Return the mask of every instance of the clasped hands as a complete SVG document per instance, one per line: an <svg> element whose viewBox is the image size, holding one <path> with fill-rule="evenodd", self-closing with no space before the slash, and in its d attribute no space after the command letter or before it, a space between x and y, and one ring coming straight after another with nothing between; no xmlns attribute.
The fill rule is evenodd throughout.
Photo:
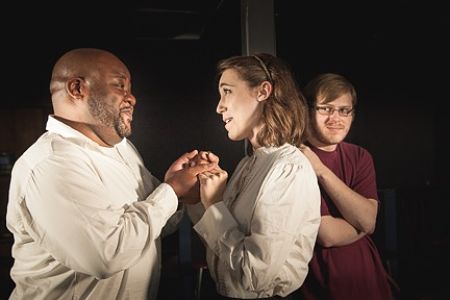
<svg viewBox="0 0 450 300"><path fill-rule="evenodd" d="M211 205L222 200L222 198L228 176L227 172L219 167L219 157L208 151L200 151L195 150L186 153L176 160L169 168L165 176L165 182L171 185L181 202L187 204L194 204L201 201L206 209Z"/></svg>

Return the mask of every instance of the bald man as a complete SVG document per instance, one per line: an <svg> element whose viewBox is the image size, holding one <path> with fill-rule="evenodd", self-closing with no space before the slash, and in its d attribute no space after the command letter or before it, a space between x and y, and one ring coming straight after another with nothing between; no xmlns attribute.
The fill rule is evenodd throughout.
<svg viewBox="0 0 450 300"><path fill-rule="evenodd" d="M156 299L160 267L160 232L177 208L179 199L197 184L197 175L214 167L212 163L186 167L187 162L196 155L196 150L182 156L172 164L166 173L165 182L161 183L148 171L136 149L127 138L132 132L133 113L136 101L131 89L131 77L128 69L121 60L109 52L98 49L75 49L63 55L54 66L50 86L54 114L49 117L45 133L16 161L12 173L7 214L7 226L14 236L12 252L15 261L11 271L11 276L16 286L9 299Z"/></svg>

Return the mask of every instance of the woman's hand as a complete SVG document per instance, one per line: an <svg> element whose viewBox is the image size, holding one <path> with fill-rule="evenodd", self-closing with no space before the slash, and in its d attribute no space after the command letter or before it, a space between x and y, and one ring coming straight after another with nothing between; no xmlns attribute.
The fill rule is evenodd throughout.
<svg viewBox="0 0 450 300"><path fill-rule="evenodd" d="M206 209L211 205L220 201L222 201L224 191L226 186L228 175L226 171L218 167L217 168L209 171L204 172L198 175L200 183L200 195L201 201Z"/></svg>
<svg viewBox="0 0 450 300"><path fill-rule="evenodd" d="M189 167L193 167L199 165L208 164L212 163L218 166L219 161L219 157L209 151L201 151L194 154L196 155L191 155L188 161L184 161L184 168ZM180 198L180 202L187 204L195 204L200 202L200 185L198 180L195 185L182 197Z"/></svg>

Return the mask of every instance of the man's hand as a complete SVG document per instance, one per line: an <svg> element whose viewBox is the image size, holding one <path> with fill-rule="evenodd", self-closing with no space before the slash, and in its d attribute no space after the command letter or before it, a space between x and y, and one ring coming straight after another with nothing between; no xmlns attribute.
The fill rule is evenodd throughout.
<svg viewBox="0 0 450 300"><path fill-rule="evenodd" d="M219 163L219 157L209 151L200 151L199 153L192 158L190 160L189 165L192 166L199 164L211 163L215 163L217 166Z"/></svg>
<svg viewBox="0 0 450 300"><path fill-rule="evenodd" d="M218 165L219 161L219 157L209 151L201 151L196 155L190 159L188 166L192 167L198 165L206 164L211 163ZM180 202L187 204L195 204L200 202L200 185L198 180L195 185L182 197L181 196Z"/></svg>
<svg viewBox="0 0 450 300"><path fill-rule="evenodd" d="M179 199L184 196L197 184L198 184L198 180L197 175L204 172L209 171L215 168L217 166L213 163L209 163L207 164L201 164L194 166L188 166L182 169L177 171L171 172L171 176L168 176L165 182L170 185L174 190Z"/></svg>
<svg viewBox="0 0 450 300"><path fill-rule="evenodd" d="M164 181L168 181L166 180L171 177L178 171L190 165L190 161L195 158L198 154L198 150L193 150L193 151L186 153L181 156L175 161L174 161L166 172L165 174Z"/></svg>
<svg viewBox="0 0 450 300"><path fill-rule="evenodd" d="M325 166L315 152L314 152L307 146L303 144L301 144L299 148L299 150L303 152L303 154L307 157L311 164L316 174L316 176L320 177L325 167Z"/></svg>

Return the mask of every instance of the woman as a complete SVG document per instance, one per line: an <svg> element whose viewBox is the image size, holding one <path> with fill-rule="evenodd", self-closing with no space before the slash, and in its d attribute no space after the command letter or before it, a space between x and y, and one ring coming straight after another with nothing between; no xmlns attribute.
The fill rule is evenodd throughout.
<svg viewBox="0 0 450 300"><path fill-rule="evenodd" d="M307 121L307 111L304 98L299 92L293 78L286 65L277 58L267 53L251 56L235 56L219 62L218 67L220 100L217 107L217 113L221 114L230 139L234 141L248 140L251 146L250 154L241 160L226 186L227 173L220 169L199 175L202 212L196 216L192 206L189 210L195 229L206 245L208 268L216 284L217 292L225 298L242 299L289 299L290 294L300 287L306 277L320 222L320 193L315 173L306 157L298 150Z"/></svg>

